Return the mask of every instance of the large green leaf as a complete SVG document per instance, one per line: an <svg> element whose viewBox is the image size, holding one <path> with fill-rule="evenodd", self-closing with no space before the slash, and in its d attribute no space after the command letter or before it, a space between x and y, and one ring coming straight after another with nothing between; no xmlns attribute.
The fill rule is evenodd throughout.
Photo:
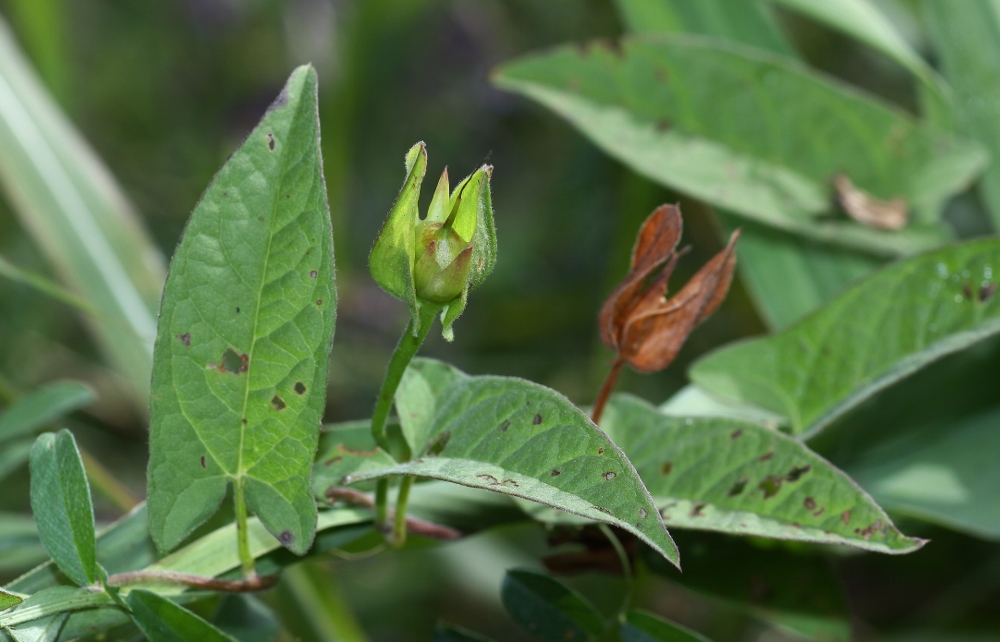
<svg viewBox="0 0 1000 642"><path fill-rule="evenodd" d="M519 379L488 376L472 377L431 360L415 359L396 394L405 435L422 435L423 442L411 444L414 460L396 463L388 454L374 447L362 451L331 439L331 448L319 458L314 474L316 496L324 498L327 488L395 475L427 477L519 497L593 520L618 526L632 532L675 564L679 556L644 485L623 452L580 411L561 395L545 387ZM418 414L408 411L420 405Z"/></svg>
<svg viewBox="0 0 1000 642"><path fill-rule="evenodd" d="M737 250L737 268L764 321L772 328L782 328L813 310L851 281L871 271L878 263L873 257L846 248L805 240L798 236L749 221L723 211L718 213L723 225L723 239L727 239L736 227L743 226ZM619 11L630 30L639 33L667 33L676 31L709 35L794 57L794 53L763 4L755 1L733 3L728 0L701 0L697 2L682 0L618 0Z"/></svg>
<svg viewBox="0 0 1000 642"><path fill-rule="evenodd" d="M1000 470L996 465L996 456L1000 451L1000 410L994 410L935 429L918 430L865 452L845 467L846 471L882 505L895 512L935 522L990 539L1000 539L1000 502L997 498L997 490L1000 486Z"/></svg>
<svg viewBox="0 0 1000 642"><path fill-rule="evenodd" d="M605 46L565 47L505 64L494 77L498 85L531 97L569 120L604 150L654 180L761 223L814 238L884 254L904 253L939 243L945 236L936 217L942 200L967 185L986 162L985 152L976 144L960 141L836 82L825 79L796 63L758 50L697 36L626 37L615 50ZM832 178L843 171L858 187L880 198L902 197L922 215L903 232L887 233L831 217Z"/></svg>
<svg viewBox="0 0 1000 642"><path fill-rule="evenodd" d="M26 435L67 413L92 403L96 398L94 392L86 385L73 381L62 381L49 384L19 399L0 414L0 442Z"/></svg>
<svg viewBox="0 0 1000 642"><path fill-rule="evenodd" d="M996 106L1000 100L1000 5L992 0L966 0L960 4L925 0L922 4L931 38L940 57L944 73L954 90L956 97L954 108L966 133L985 145L992 154L993 161L986 171L980 184L981 192L990 212L995 228L1000 228L1000 121L996 116Z"/></svg>
<svg viewBox="0 0 1000 642"><path fill-rule="evenodd" d="M30 460L31 486L31 504L41 542L62 572L74 582L82 586L92 585L97 580L97 571L94 516L90 493L81 458L72 435L68 430L62 430L57 433L46 433L38 437L32 449Z"/></svg>
<svg viewBox="0 0 1000 642"><path fill-rule="evenodd" d="M663 415L654 407L634 397L619 394L610 401L601 425L632 461L657 504L666 524L679 527L811 542L844 544L883 553L905 553L918 549L923 543L903 536L880 507L847 476L792 437L757 424L729 418L686 418Z"/></svg>
<svg viewBox="0 0 1000 642"><path fill-rule="evenodd" d="M187 642L195 640L207 642L237 642L232 638L200 617L165 598L146 590L136 590L129 593L127 600L134 621L143 633L149 642Z"/></svg>
<svg viewBox="0 0 1000 642"><path fill-rule="evenodd" d="M309 490L309 476L324 404L326 371L336 313L331 230L318 146L319 132L316 111L316 73L308 66L294 71L283 91L244 143L216 175L192 215L172 262L164 296L155 348L149 466L149 511L152 538L161 549L171 549L215 511L230 482L244 488L247 505L285 546L300 555L309 548L315 532L316 508Z"/></svg>
<svg viewBox="0 0 1000 642"><path fill-rule="evenodd" d="M793 433L811 436L835 418L887 386L932 361L1000 331L1000 296L996 295L1000 266L1000 239L985 239L954 245L891 265L839 296L807 319L772 337L747 341L718 350L695 364L690 373L695 383L714 393L760 406L788 417Z"/></svg>
<svg viewBox="0 0 1000 642"><path fill-rule="evenodd" d="M55 105L18 49L5 23L0 20L0 149L0 183L25 229L33 237L64 284L118 323L109 323L88 316L88 322L104 352L134 389L136 403L145 410L156 323L155 316L164 276L162 256L143 228L124 195L104 166Z"/></svg>
<svg viewBox="0 0 1000 642"><path fill-rule="evenodd" d="M579 594L547 575L528 570L513 570L506 572L501 589L501 599L509 615L535 639L554 642L569 640L595 640L603 631L606 625L600 613Z"/></svg>

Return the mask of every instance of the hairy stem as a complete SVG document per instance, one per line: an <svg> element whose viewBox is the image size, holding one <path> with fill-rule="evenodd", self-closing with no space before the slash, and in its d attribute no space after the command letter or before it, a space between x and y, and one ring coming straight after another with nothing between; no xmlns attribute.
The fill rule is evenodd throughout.
<svg viewBox="0 0 1000 642"><path fill-rule="evenodd" d="M372 435L377 445L387 452L390 452L390 445L386 432L386 424L393 405L395 394L407 367L428 334L438 310L435 306L424 305L420 309L419 316L411 318L392 355L376 403L371 423ZM384 530L388 519L387 499L388 495L388 479L382 479L377 482L375 511L377 527Z"/></svg>
<svg viewBox="0 0 1000 642"><path fill-rule="evenodd" d="M250 550L248 534L247 513L242 478L235 483L234 501L235 507L239 558L245 580L249 582L256 580L258 576L255 571L255 560Z"/></svg>
<svg viewBox="0 0 1000 642"><path fill-rule="evenodd" d="M110 575L107 580L107 586L118 587L136 584L164 583L182 585L192 588L225 592L249 592L263 590L276 584L279 579L279 575L259 576L254 573L253 577L241 580L227 580L184 573L165 571L133 571Z"/></svg>
<svg viewBox="0 0 1000 642"><path fill-rule="evenodd" d="M405 543L407 531L407 526L406 513L409 494L415 478L408 475L402 479L400 488L397 497L392 534L390 540L390 544L395 547L402 547Z"/></svg>
<svg viewBox="0 0 1000 642"><path fill-rule="evenodd" d="M595 402L592 413L592 419L595 424L599 424L605 406L616 383L625 362L622 358L616 358Z"/></svg>

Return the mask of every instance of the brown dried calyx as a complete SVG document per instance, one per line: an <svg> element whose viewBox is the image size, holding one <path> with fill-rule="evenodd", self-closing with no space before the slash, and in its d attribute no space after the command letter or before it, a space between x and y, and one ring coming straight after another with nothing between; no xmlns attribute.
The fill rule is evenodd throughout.
<svg viewBox="0 0 1000 642"><path fill-rule="evenodd" d="M633 251L630 271L607 299L600 313L599 322L602 342L616 353L615 364L594 408L594 422L598 421L605 401L623 364L627 363L638 372L655 372L666 368L676 357L693 328L712 314L725 298L732 280L736 261L735 248L739 230L733 233L726 247L701 268L681 290L670 298L666 298L668 281L678 260L683 253L676 250L682 233L681 213L677 206L665 205L656 209L642 225Z"/></svg>
<svg viewBox="0 0 1000 642"><path fill-rule="evenodd" d="M881 230L894 231L902 229L907 225L909 218L909 213L906 201L901 198L895 198L887 201L878 199L856 187L846 175L838 174L833 180L838 202L846 213L857 222L868 227Z"/></svg>

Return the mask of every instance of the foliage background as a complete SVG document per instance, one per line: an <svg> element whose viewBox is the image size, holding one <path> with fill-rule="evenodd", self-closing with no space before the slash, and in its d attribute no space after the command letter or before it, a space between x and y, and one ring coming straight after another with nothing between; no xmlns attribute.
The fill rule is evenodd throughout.
<svg viewBox="0 0 1000 642"><path fill-rule="evenodd" d="M679 197L636 175L603 154L558 117L489 83L490 70L500 62L559 43L619 36L623 31L612 1L590 0L183 0L172 2L71 0L1 0L0 9L56 99L120 181L165 256L169 256L196 201L212 175L248 132L294 65L311 60L318 70L325 170L335 232L340 303L326 418L332 421L367 417L386 362L408 312L371 283L366 264L368 250L402 179L402 155L416 139L428 142L432 176L447 163L454 177L467 174L486 157L496 166L493 182L500 252L497 270L471 302L451 344L432 338L422 353L448 360L468 372L517 375L549 385L583 405L591 403L611 356L597 341L596 314L605 295L624 272L636 228L654 206ZM519 527L426 551L410 550L361 562L315 565L326 570L287 582L268 598L295 635L322 637L330 603L345 603L372 639L424 639L438 616L511 640L519 635L499 607L497 592L503 569L519 564L535 564L545 545L537 528ZM125 401L121 382L103 366L84 327L66 307L22 285L0 280L0 393L8 398L55 378L81 378L99 390L98 404L72 418L75 435L137 498L145 495L146 419ZM1000 551L995 544L920 525L911 534L934 537L935 545L909 558L846 557L837 561L837 573L863 626L887 630L923 625L972 627L1000 603ZM876 52L807 20L781 13L783 23L810 64L914 111L917 94L911 76ZM626 374L621 387L658 403L684 385L686 365L712 347L766 329L738 282L723 309L693 335L675 366L655 377ZM782 639L773 629L660 580L646 578L643 599L654 609L726 639ZM695 246L674 277L681 282L721 247L718 222L711 210L684 200L685 242ZM24 267L47 274L47 264L0 197L0 253ZM951 204L948 216L968 236L988 230L976 197L966 196ZM598 605L613 611L621 583L615 578L588 574L576 581ZM27 475L23 475L0 498L0 511L27 510ZM920 37L901 0L879 3L905 33ZM98 520L117 517L116 508L97 497ZM685 534L679 544L692 550L705 536ZM327 608L310 608L305 595L326 596Z"/></svg>

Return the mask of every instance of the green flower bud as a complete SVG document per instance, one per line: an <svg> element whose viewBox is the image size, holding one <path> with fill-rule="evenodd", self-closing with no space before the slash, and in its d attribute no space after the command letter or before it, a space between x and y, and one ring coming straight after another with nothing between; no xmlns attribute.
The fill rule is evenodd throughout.
<svg viewBox="0 0 1000 642"><path fill-rule="evenodd" d="M421 307L429 305L441 310L443 334L447 340L453 339L452 324L465 308L469 290L481 283L492 270L495 264L496 244L490 188L491 166L483 165L450 192L447 169L442 173L425 218L421 221L418 206L420 187L426 171L426 151L424 143L418 143L408 153L406 159L407 179L373 246L369 261L372 277L387 292L407 302L415 319L419 319Z"/></svg>

